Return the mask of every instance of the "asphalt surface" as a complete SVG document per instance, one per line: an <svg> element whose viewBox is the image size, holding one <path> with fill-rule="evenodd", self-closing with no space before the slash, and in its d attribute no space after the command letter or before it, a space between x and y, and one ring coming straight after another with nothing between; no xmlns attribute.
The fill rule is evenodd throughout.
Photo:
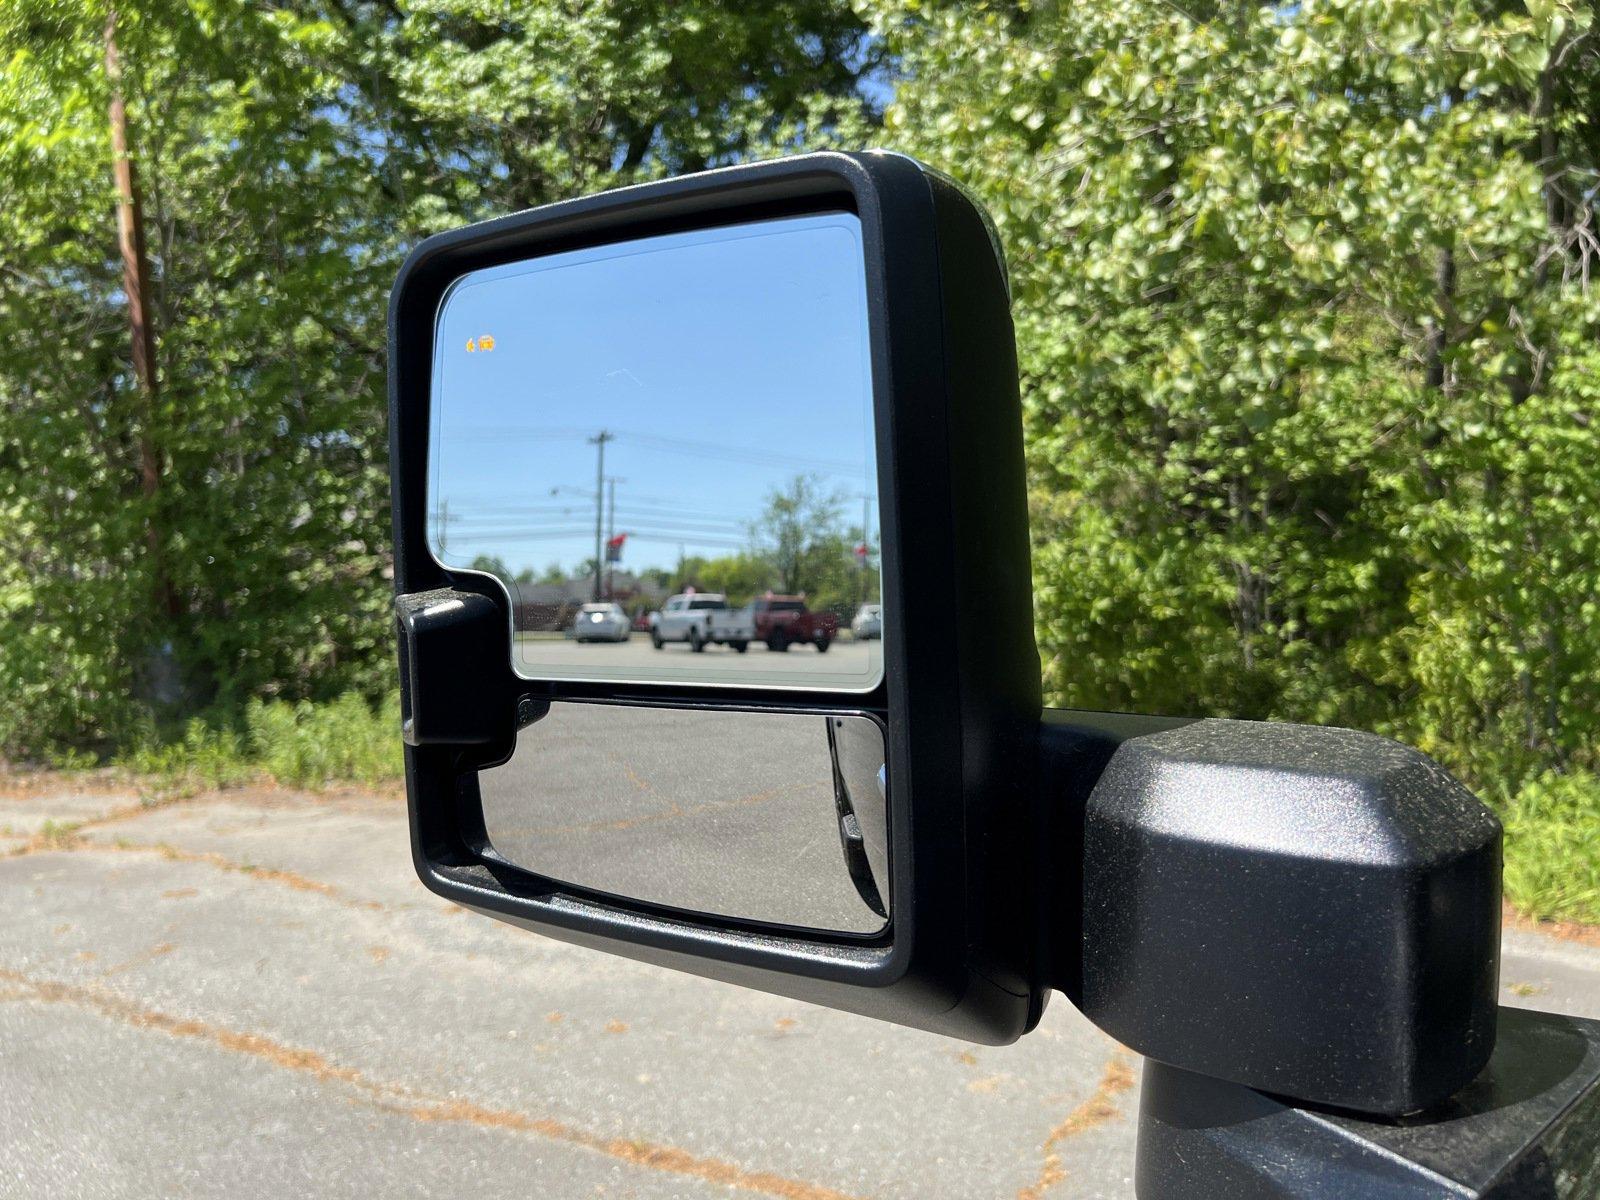
<svg viewBox="0 0 1600 1200"><path fill-rule="evenodd" d="M715 682L751 685L787 684L791 686L869 690L878 677L882 643L876 640L856 641L844 636L831 644L827 653L819 653L813 646L797 644L782 652L769 651L763 643L751 643L743 655L722 645L709 645L697 654L684 642L671 642L656 650L647 633L634 632L625 642L582 642L545 635L520 634L516 641L517 662L525 672L542 677L571 679L586 678Z"/></svg>
<svg viewBox="0 0 1600 1200"><path fill-rule="evenodd" d="M861 935L876 933L884 924L853 886L840 841L825 717L767 713L720 713L568 703L555 705L544 719L520 732L518 751L506 765L479 774L486 830L495 849L511 862L542 875L618 895L687 910ZM879 803L882 828L881 799L868 793L857 800ZM848 719L875 730L865 716Z"/></svg>
<svg viewBox="0 0 1600 1200"><path fill-rule="evenodd" d="M401 798L240 790L151 807L109 786L95 792L33 778L0 793L0 1197L453 1197L465 1193L576 1197L1021 1197L1129 1196L1138 1062L1056 999L1037 1032L1011 1048L982 1048L580 950L463 913L424 891L413 877ZM1505 941L1503 1001L1600 1017L1600 949L1512 930Z"/></svg>

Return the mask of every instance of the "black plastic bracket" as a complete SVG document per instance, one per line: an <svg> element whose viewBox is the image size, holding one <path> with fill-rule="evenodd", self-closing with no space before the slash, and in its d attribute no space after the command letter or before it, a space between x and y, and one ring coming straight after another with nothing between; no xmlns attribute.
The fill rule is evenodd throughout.
<svg viewBox="0 0 1600 1200"><path fill-rule="evenodd" d="M1081 1008L1092 1021L1134 1050L1170 1065L1310 1102L1387 1115L1418 1111L1455 1093L1481 1071L1494 1046L1500 914L1500 825L1469 791L1424 754L1388 739L1352 730L1242 721L1204 720L1126 740L1117 747L1089 797L1085 815Z"/></svg>
<svg viewBox="0 0 1600 1200"><path fill-rule="evenodd" d="M1323 1200L1458 1198L1465 1200L1550 1200L1600 1196L1600 1021L1502 1007L1497 1045L1484 1073L1446 1103L1426 1113L1400 1119L1374 1119L1336 1110L1304 1107L1237 1085L1149 1060L1145 1065L1138 1133L1136 1192L1140 1200L1187 1200L1202 1196L1247 1200Z"/></svg>
<svg viewBox="0 0 1600 1200"><path fill-rule="evenodd" d="M439 745L481 745L504 739L516 714L505 698L481 685L480 665L505 657L508 634L505 613L488 596L447 587L419 593L403 594L396 598L401 664L402 735L406 744L415 747Z"/></svg>

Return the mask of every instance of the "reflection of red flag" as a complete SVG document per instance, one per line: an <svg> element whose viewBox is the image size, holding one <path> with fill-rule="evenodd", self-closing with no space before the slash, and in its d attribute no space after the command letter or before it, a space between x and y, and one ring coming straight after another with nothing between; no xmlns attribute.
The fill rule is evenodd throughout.
<svg viewBox="0 0 1600 1200"><path fill-rule="evenodd" d="M610 562L620 561L624 545L628 535L624 532L606 540L606 559Z"/></svg>

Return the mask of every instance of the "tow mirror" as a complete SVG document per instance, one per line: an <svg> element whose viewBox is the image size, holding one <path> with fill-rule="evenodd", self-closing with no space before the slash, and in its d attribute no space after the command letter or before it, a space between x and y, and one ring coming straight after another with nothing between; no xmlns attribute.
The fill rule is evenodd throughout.
<svg viewBox="0 0 1600 1200"><path fill-rule="evenodd" d="M414 862L429 888L478 912L581 944L975 1041L1005 1043L1027 1032L1057 989L1132 1048L1173 1068L1372 1114L1409 1112L1448 1097L1482 1070L1495 1045L1500 827L1475 799L1423 756L1373 735L1267 724L1041 711L1016 368L1004 266L985 215L953 184L903 156L822 154L710 172L551 206L428 239L405 264L391 300L391 434L402 689Z"/></svg>
<svg viewBox="0 0 1600 1200"><path fill-rule="evenodd" d="M414 859L428 887L473 909L553 936L771 991L984 1042L1010 1042L1037 1021L1045 994L1028 886L1040 689L1032 619L1017 379L1004 268L985 216L953 184L900 155L816 155L718 171L565 203L430 238L409 257L391 298L391 402L397 589ZM881 604L881 636L854 636L851 616Z"/></svg>

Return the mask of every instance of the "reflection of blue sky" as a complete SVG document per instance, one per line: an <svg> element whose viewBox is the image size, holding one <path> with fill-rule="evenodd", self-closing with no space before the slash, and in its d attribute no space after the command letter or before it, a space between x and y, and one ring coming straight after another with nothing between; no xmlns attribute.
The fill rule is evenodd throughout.
<svg viewBox="0 0 1600 1200"><path fill-rule="evenodd" d="M629 533L623 567L672 566L681 552L716 556L742 546L768 495L800 474L813 474L842 497L842 523L859 527L862 493L875 494L865 288L859 221L843 213L777 220L582 250L473 273L451 290L440 311L436 365L430 539L449 562L462 566L481 553L498 556L514 569L558 562L567 569L594 554L596 447L588 442L602 429L617 435L605 448L605 475L618 477L616 530ZM494 350L466 349L487 334Z"/></svg>

